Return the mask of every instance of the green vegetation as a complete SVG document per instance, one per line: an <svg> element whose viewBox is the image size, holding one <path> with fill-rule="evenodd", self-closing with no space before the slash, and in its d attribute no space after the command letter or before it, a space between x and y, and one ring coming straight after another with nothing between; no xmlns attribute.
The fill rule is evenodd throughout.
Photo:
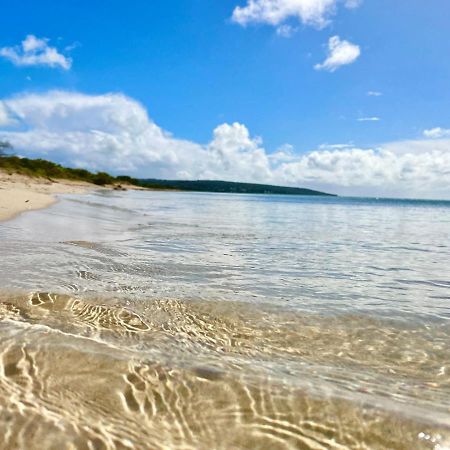
<svg viewBox="0 0 450 450"><path fill-rule="evenodd" d="M233 182L210 180L184 181L186 180L165 180L149 179L138 181L143 186L152 187L157 185L159 188L163 187L167 189L173 189L185 191L213 192L222 193L236 193L259 194L277 194L288 195L331 196L333 195L318 191L302 188L288 187L249 183Z"/></svg>
<svg viewBox="0 0 450 450"><path fill-rule="evenodd" d="M70 168L42 159L30 159L7 155L7 151L11 151L12 147L8 142L0 141L0 169L11 174L16 173L34 177L39 177L51 180L63 179L87 182L102 186L107 185L117 185L124 184L138 186L151 189L228 193L274 194L295 195L332 195L308 189L267 185L261 184L243 183L209 180L188 181L178 180L137 179L127 176L113 176L104 172L93 173L87 170Z"/></svg>
<svg viewBox="0 0 450 450"><path fill-rule="evenodd" d="M38 177L45 178L50 180L63 179L78 181L83 181L99 185L125 183L125 179L114 177L104 172L94 173L81 169L66 168L58 164L41 159L36 159L20 158L16 156L0 156L0 169L11 174L16 173L34 177ZM129 179L135 182L131 184L137 184L137 180Z"/></svg>

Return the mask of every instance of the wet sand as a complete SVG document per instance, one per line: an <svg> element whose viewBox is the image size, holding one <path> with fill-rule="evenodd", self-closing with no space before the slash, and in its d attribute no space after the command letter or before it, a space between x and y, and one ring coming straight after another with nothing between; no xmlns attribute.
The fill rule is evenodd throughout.
<svg viewBox="0 0 450 450"><path fill-rule="evenodd" d="M81 194L93 189L94 185L88 183L66 180L58 180L52 181L41 178L34 178L17 174L8 174L0 170L0 221L11 219L23 212L30 210L45 208L56 202L55 194Z"/></svg>

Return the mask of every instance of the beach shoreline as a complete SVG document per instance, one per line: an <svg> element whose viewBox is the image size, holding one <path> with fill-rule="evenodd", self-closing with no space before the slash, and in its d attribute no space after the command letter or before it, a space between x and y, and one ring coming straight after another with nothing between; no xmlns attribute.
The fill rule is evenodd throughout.
<svg viewBox="0 0 450 450"><path fill-rule="evenodd" d="M62 194L85 194L94 190L109 189L114 187L105 186L97 186L93 184L81 181L65 180L60 179L54 180L34 177L18 174L10 174L0 170L0 222L10 220L27 211L42 209L50 206L57 202L57 195Z"/></svg>

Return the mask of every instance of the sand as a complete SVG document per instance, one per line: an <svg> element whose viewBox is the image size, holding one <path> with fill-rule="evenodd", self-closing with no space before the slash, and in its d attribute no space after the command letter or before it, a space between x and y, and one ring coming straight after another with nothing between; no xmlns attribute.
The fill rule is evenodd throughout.
<svg viewBox="0 0 450 450"><path fill-rule="evenodd" d="M79 194L88 192L99 187L89 183L66 180L56 180L52 181L41 178L34 178L17 174L10 174L0 171L0 221L11 219L23 212L48 207L57 201L56 194Z"/></svg>
<svg viewBox="0 0 450 450"><path fill-rule="evenodd" d="M0 291L0 368L0 448L4 450L36 449L187 450L321 449L426 450L449 449L448 415L445 408L447 380L443 377L433 388L425 388L438 362L424 357L437 341L448 354L448 334L443 327L432 338L428 330L402 329L364 317L345 315L340 318L255 310L253 305L230 302L165 300L139 301L77 296L45 292L11 293ZM274 366L285 360L285 371L266 369ZM320 383L334 379L339 382L333 389L331 383L321 388ZM407 348L405 365L398 352ZM387 391L379 383L390 384ZM395 407L392 398L399 398Z"/></svg>

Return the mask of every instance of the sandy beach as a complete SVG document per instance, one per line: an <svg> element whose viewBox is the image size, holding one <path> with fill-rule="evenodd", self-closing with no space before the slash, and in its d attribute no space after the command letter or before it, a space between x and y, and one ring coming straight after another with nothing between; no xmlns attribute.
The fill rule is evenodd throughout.
<svg viewBox="0 0 450 450"><path fill-rule="evenodd" d="M17 174L10 174L0 171L0 221L8 220L25 211L39 209L47 207L56 202L56 194L80 194L99 187L85 182L80 182L68 180L56 180L52 181L39 178L35 178Z"/></svg>

